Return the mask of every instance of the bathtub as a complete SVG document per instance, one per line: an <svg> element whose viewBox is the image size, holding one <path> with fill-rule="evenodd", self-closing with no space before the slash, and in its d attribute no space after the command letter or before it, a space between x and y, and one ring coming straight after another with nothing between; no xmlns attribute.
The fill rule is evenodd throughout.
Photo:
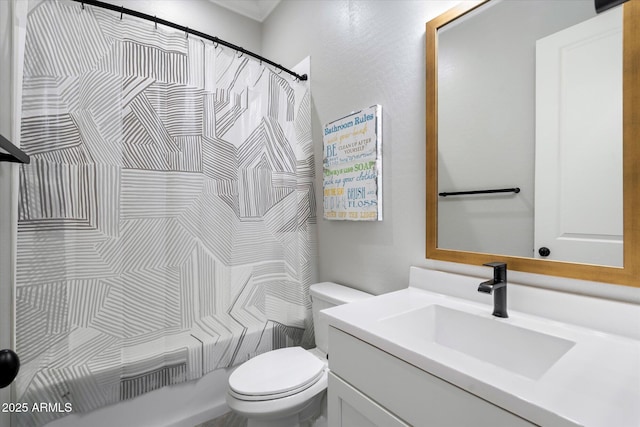
<svg viewBox="0 0 640 427"><path fill-rule="evenodd" d="M159 389L139 396L135 398L86 413L76 413L58 419L45 425L49 427L111 427L119 425L142 427L191 427L209 420L219 417L229 411L225 398L229 375L233 372L234 368L215 370L197 380Z"/></svg>

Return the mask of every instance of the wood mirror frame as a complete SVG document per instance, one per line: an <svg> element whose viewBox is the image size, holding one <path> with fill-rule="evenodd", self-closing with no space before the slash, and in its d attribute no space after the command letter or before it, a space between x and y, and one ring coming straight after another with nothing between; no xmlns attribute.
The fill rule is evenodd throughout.
<svg viewBox="0 0 640 427"><path fill-rule="evenodd" d="M506 262L511 270L609 283L636 287L640 287L640 0L630 0L622 5L623 9L623 191L624 262L622 267L613 267L503 255L444 249L437 248L438 178L437 81L437 29L491 0L486 0L458 6L426 23L426 85L427 89L426 106L426 258L430 259L478 265L496 261Z"/></svg>

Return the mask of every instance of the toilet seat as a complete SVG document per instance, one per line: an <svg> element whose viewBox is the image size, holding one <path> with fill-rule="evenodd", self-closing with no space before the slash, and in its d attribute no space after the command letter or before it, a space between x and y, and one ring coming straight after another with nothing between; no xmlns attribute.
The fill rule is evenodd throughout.
<svg viewBox="0 0 640 427"><path fill-rule="evenodd" d="M229 394L237 399L247 401L262 401L278 399L297 394L311 387L326 375L327 365L317 357L300 347L291 347L271 351L260 355L246 362L235 370L229 378Z"/></svg>

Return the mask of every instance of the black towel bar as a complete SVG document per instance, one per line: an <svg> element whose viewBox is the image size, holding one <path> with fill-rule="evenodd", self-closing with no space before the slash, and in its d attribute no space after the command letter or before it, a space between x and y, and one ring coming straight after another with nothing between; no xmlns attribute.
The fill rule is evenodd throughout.
<svg viewBox="0 0 640 427"><path fill-rule="evenodd" d="M490 193L505 193L510 192L517 193L521 192L519 186L514 188L495 189L485 190L464 191L458 192L443 192L439 193L439 196L443 197L459 195L487 194Z"/></svg>

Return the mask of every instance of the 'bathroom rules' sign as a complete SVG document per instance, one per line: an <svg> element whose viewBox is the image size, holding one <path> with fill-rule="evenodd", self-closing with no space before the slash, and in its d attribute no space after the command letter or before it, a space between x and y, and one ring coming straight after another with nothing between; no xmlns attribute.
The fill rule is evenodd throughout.
<svg viewBox="0 0 640 427"><path fill-rule="evenodd" d="M382 140L381 105L375 105L326 124L323 130L323 144L324 148L323 165L324 219L339 220L382 220L382 163L381 152Z"/></svg>

